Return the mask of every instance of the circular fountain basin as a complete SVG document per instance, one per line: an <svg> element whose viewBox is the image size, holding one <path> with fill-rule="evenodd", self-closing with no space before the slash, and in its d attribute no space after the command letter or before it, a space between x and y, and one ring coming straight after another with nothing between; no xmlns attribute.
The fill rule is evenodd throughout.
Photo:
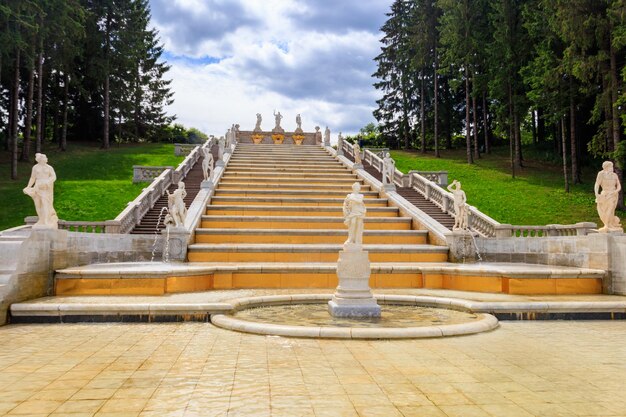
<svg viewBox="0 0 626 417"><path fill-rule="evenodd" d="M307 294L264 297L255 297L235 300L232 314L217 314L211 316L212 324L222 328L249 333L284 336L315 338L367 339L426 338L465 335L489 331L498 327L498 320L490 314L472 312L459 300L419 296L400 296L386 295L377 299L382 308L381 318L356 319L332 317L328 312L327 302L331 299L331 295L323 294Z"/></svg>

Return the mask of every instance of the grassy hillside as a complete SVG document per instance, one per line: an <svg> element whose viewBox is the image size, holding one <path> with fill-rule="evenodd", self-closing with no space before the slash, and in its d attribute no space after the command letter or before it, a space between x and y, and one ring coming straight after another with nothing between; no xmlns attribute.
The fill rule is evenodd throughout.
<svg viewBox="0 0 626 417"><path fill-rule="evenodd" d="M525 166L515 179L511 178L507 149L497 149L492 155L485 155L473 165L468 165L466 161L465 150L444 151L440 159L434 158L432 153L425 155L416 152L396 151L391 152L399 170L405 172L412 170L434 171L443 170L448 171L449 182L455 179L459 180L467 195L468 203L500 222L521 225L568 224L586 221L591 221L600 224L594 200L593 186L597 172L589 168L583 168L583 184L572 187L569 194L564 192L562 168L548 163L529 160L525 162ZM626 217L624 212L617 214L622 218Z"/></svg>
<svg viewBox="0 0 626 417"><path fill-rule="evenodd" d="M146 187L146 183L132 184L132 165L165 165L176 166L185 158L174 156L174 147L170 144L136 144L124 145L104 151L95 146L71 143L67 152L61 152L54 148L44 150L51 166L55 169L57 176L55 187L55 208L60 219L71 220L98 221L112 219ZM0 156L0 194L2 198L0 205L0 230L23 224L24 217L36 214L32 200L22 192L28 181L33 163L19 163L19 180L10 180L10 170L7 153L3 152Z"/></svg>

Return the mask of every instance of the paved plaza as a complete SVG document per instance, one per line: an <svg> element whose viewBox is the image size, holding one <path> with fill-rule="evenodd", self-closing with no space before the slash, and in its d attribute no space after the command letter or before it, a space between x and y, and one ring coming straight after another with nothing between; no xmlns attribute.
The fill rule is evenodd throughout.
<svg viewBox="0 0 626 417"><path fill-rule="evenodd" d="M622 321L505 322L495 331L472 336L438 339L387 341L308 340L250 335L219 329L207 323L11 325L0 328L0 415L63 416L421 416L471 417L476 416L626 416L626 327Z"/></svg>

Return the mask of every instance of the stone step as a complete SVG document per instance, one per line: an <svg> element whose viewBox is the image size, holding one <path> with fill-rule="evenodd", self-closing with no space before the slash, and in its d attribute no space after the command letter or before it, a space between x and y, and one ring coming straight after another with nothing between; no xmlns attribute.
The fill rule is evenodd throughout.
<svg viewBox="0 0 626 417"><path fill-rule="evenodd" d="M326 216L335 217L343 219L343 212L342 207L334 206L320 206L310 207L305 209L301 206L233 206L225 205L213 206L209 205L206 209L206 215L223 216L298 216L303 217L318 216ZM378 217L389 217L393 218L399 216L399 209L396 207L370 207L367 211L367 218Z"/></svg>
<svg viewBox="0 0 626 417"><path fill-rule="evenodd" d="M330 167L328 168L344 167L335 161L324 162L316 161L309 161L305 159L300 160L298 163L279 163L273 160L267 161L263 161L257 160L249 162L241 161L236 161L233 156L229 162L228 166L229 168L240 167L252 168L257 167L273 167L296 168L321 168Z"/></svg>
<svg viewBox="0 0 626 417"><path fill-rule="evenodd" d="M197 243L188 246L188 258L190 262L335 262L338 258L338 252L343 249L341 244L304 244L300 245L284 244L216 244ZM448 248L434 245L363 245L363 249L369 253L370 262L447 262Z"/></svg>
<svg viewBox="0 0 626 417"><path fill-rule="evenodd" d="M231 243L259 243L300 244L341 244L345 242L348 234L347 230L335 229L264 229L198 228L195 235L195 243L212 243L216 244ZM426 244L428 232L419 230L365 230L363 239L365 244Z"/></svg>
<svg viewBox="0 0 626 417"><path fill-rule="evenodd" d="M277 183L277 182L262 184L264 183L247 183L243 182L237 183L230 182L224 183L220 182L217 187L218 190L233 189L263 189L267 190L284 189L322 190L335 191L341 191L346 193L350 193L352 184L345 184L341 185L331 184L313 184L305 183L285 184ZM360 189L364 192L368 191L371 189L370 185L362 184Z"/></svg>
<svg viewBox="0 0 626 417"><path fill-rule="evenodd" d="M235 216L217 215L203 215L201 221L201 228L266 229L291 229L295 228L302 229L346 229L343 217L317 216ZM365 230L411 230L412 220L410 217L366 217L364 220L364 226Z"/></svg>
<svg viewBox="0 0 626 417"><path fill-rule="evenodd" d="M282 177L277 176L271 177L252 177L244 178L239 176L226 177L226 175L220 180L219 185L234 183L239 183L246 182L244 183L277 184L300 184L304 182L308 184L317 185L343 185L350 186L355 182L363 183L363 179L345 177L333 178L335 177L319 178L305 178L307 179L286 176Z"/></svg>
<svg viewBox="0 0 626 417"><path fill-rule="evenodd" d="M345 198L347 193L343 191L311 190L295 190L273 189L263 190L231 189L227 190L221 189L217 189L215 192L215 196L229 196L260 197L264 196L275 197L341 197ZM365 198L378 198L380 193L373 191L361 191Z"/></svg>
<svg viewBox="0 0 626 417"><path fill-rule="evenodd" d="M241 172L228 170L224 172L223 179L238 179L243 180L245 179L266 178L286 177L304 180L313 179L320 179L328 181L333 181L336 179L343 179L356 181L357 176L349 171L328 173L324 172L295 172L292 174L272 171L260 172L256 175L253 171L247 172Z"/></svg>
<svg viewBox="0 0 626 417"><path fill-rule="evenodd" d="M283 156L279 155L268 157L258 157L258 158L246 155L235 155L231 157L230 161L234 163L244 163L251 164L272 162L273 163L296 164L302 161L310 163L316 162L326 164L339 164L339 162L330 156L315 157L299 156Z"/></svg>
<svg viewBox="0 0 626 417"><path fill-rule="evenodd" d="M249 173L265 175L268 173L279 173L283 174L287 173L292 174L326 174L324 175L333 174L345 174L347 173L352 174L351 170L345 167L338 166L330 167L285 167L280 165L260 167L259 166L239 167L232 166L229 164L225 173L230 174L235 172L238 173Z"/></svg>
<svg viewBox="0 0 626 417"><path fill-rule="evenodd" d="M216 196L211 199L211 205L270 205L274 206L279 205L312 207L313 206L325 206L332 205L343 206L344 198L323 198L285 197L234 197ZM372 206L385 207L388 205L388 200L384 198L370 198L366 200L366 207Z"/></svg>

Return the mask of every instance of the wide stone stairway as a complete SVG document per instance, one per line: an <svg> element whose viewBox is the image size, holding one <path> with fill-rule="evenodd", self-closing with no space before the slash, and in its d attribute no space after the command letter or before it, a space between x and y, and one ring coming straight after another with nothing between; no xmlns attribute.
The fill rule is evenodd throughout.
<svg viewBox="0 0 626 417"><path fill-rule="evenodd" d="M335 265L343 243L347 237L347 229L343 222L342 205L354 182L360 182L368 210L365 222L364 244L371 262L379 264L373 268L372 285L377 286L416 286L418 274L393 272L393 265L421 262L447 262L448 247L428 245L426 231L413 229L411 218L401 216L398 208L390 206L389 202L319 146L272 145L256 145L240 143L233 155L202 220L201 227L196 230L195 243L189 246L188 256L189 262L232 263L232 272L215 273L215 288L274 287L331 287L336 285Z"/></svg>

